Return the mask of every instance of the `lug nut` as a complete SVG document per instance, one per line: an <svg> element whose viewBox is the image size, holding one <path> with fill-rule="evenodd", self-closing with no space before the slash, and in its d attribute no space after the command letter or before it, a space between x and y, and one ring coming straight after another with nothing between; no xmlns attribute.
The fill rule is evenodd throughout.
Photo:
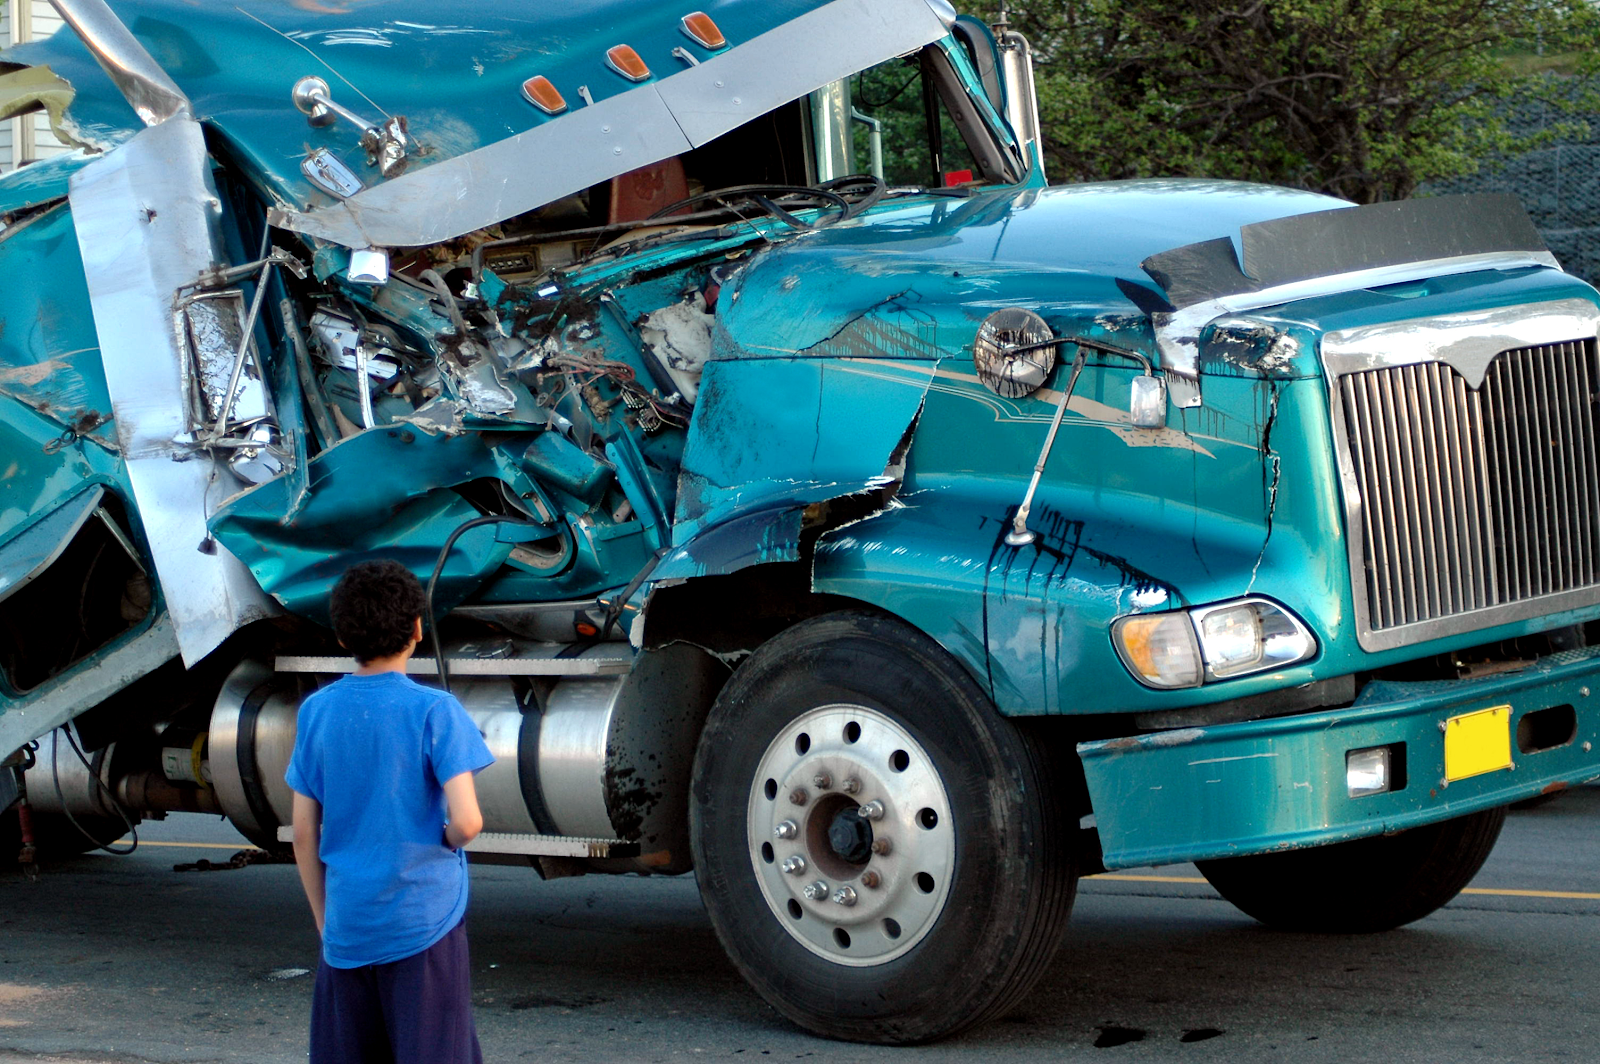
<svg viewBox="0 0 1600 1064"><path fill-rule="evenodd" d="M806 871L807 865L805 859L798 855L792 855L784 860L781 866L783 872L790 875L801 875Z"/></svg>
<svg viewBox="0 0 1600 1064"><path fill-rule="evenodd" d="M873 800L859 807L859 815L864 819L875 821L882 819L885 813L885 809L881 801Z"/></svg>
<svg viewBox="0 0 1600 1064"><path fill-rule="evenodd" d="M856 893L852 887L846 885L839 888L833 893L832 898L833 902L845 906L852 906L856 904L857 898Z"/></svg>
<svg viewBox="0 0 1600 1064"><path fill-rule="evenodd" d="M774 835L780 839L792 839L796 837L798 832L798 827L794 821L786 819L775 826L774 831Z"/></svg>
<svg viewBox="0 0 1600 1064"><path fill-rule="evenodd" d="M813 779L813 783L816 788L820 790L824 790L829 789L832 785L832 779L830 775L826 773L817 774Z"/></svg>
<svg viewBox="0 0 1600 1064"><path fill-rule="evenodd" d="M806 885L801 891L808 900L817 901L825 899L829 892L829 886L825 881L818 880Z"/></svg>
<svg viewBox="0 0 1600 1064"><path fill-rule="evenodd" d="M797 788L790 794L789 799L791 803L796 806L804 806L808 799L808 792L803 788Z"/></svg>
<svg viewBox="0 0 1600 1064"><path fill-rule="evenodd" d="M892 842L888 837L874 839L871 845L871 850L875 855L884 856L892 853Z"/></svg>
<svg viewBox="0 0 1600 1064"><path fill-rule="evenodd" d="M859 792L861 788L861 781L856 777L852 776L846 778L841 785L842 789L847 793L854 794Z"/></svg>
<svg viewBox="0 0 1600 1064"><path fill-rule="evenodd" d="M879 887L881 883L881 877L876 871L868 870L861 874L860 880L865 888L874 889Z"/></svg>

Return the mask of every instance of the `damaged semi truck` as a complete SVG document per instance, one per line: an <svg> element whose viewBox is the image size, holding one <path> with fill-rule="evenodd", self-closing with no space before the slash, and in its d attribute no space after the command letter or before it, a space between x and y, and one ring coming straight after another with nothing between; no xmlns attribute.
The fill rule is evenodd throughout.
<svg viewBox="0 0 1600 1064"><path fill-rule="evenodd" d="M353 667L324 626L330 584L356 560L397 557L428 582L430 642L412 670L461 698L499 758L478 782L489 829L474 850L545 874L695 872L712 924L737 968L787 1018L827 1036L892 1043L943 1037L1013 1006L1051 961L1082 874L1189 860L1238 908L1274 927L1376 932L1422 917L1453 898L1492 848L1508 804L1599 776L1600 538L1595 291L1562 271L1513 201L1479 196L1357 207L1312 193L1236 183L1164 180L1049 188L1043 174L1026 41L928 0L716 0L698 11L629 0L452 8L406 0L344 4L55 1L75 32L0 54L2 113L44 108L75 151L0 177L0 788L8 860L93 848L170 811L222 813L261 847L279 847L291 804L282 779L301 697Z"/></svg>

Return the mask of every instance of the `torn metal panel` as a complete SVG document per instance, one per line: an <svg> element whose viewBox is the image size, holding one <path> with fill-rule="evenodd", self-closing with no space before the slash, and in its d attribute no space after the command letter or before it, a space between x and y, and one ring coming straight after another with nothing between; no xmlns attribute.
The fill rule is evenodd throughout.
<svg viewBox="0 0 1600 1064"><path fill-rule="evenodd" d="M47 446L47 454L83 438L114 454L118 446L93 320L84 310L87 298L83 269L70 213L63 204L47 209L0 235L0 277L31 281L8 284L5 310L0 313L0 394L22 403L59 428L59 438Z"/></svg>
<svg viewBox="0 0 1600 1064"><path fill-rule="evenodd" d="M62 143L72 147L89 148L95 146L77 139L74 128L65 118L65 113L75 94L72 86L53 72L48 66L40 67L27 67L0 75L0 121L41 110L47 114L51 130Z"/></svg>
<svg viewBox="0 0 1600 1064"><path fill-rule="evenodd" d="M741 514L701 532L689 541L673 548L650 573L650 584L657 585L698 576L728 574L753 565L800 560L800 536L808 503L798 502Z"/></svg>
<svg viewBox="0 0 1600 1064"><path fill-rule="evenodd" d="M476 433L433 436L402 426L376 428L346 439L311 460L308 496L299 501L288 478L279 478L237 495L219 508L210 525L217 539L246 563L262 587L293 613L326 618L326 601L334 583L350 564L373 557L396 558L426 576L454 528L480 513L465 498L447 489L473 481L507 476L504 460ZM436 603L443 610L461 599L503 563L512 551L512 543L500 542L493 525L459 538L440 578ZM403 475L374 477L373 470L398 470Z"/></svg>
<svg viewBox="0 0 1600 1064"><path fill-rule="evenodd" d="M353 248L421 246L441 242L500 222L610 178L698 147L782 104L878 61L919 48L944 35L948 27L926 0L834 0L735 47L625 93L591 103L508 138L412 172L315 211L275 210L272 224ZM773 60L803 47L809 59L802 65Z"/></svg>
<svg viewBox="0 0 1600 1064"><path fill-rule="evenodd" d="M1338 209L1253 223L1240 228L1245 264L1241 268L1231 237L1212 239L1148 257L1140 265L1165 291L1176 310L1152 314L1174 405L1181 407L1200 405L1199 339L1206 325L1221 316L1333 293L1483 270L1507 270L1533 266L1560 269L1512 195L1486 194L1432 198Z"/></svg>
<svg viewBox="0 0 1600 1064"><path fill-rule="evenodd" d="M780 504L820 502L890 484L885 472L921 407L935 368L933 363L908 363L894 379L852 373L848 361L803 358L713 362L707 365L681 468L672 543L685 546L702 531L735 515Z"/></svg>
<svg viewBox="0 0 1600 1064"><path fill-rule="evenodd" d="M70 199L118 435L170 614L186 663L196 663L240 625L277 611L244 566L212 540L205 523L209 512L238 483L217 473L212 461L174 441L189 430L182 350L174 327L173 300L175 292L221 261L215 224L219 208L199 123L179 116L143 132L116 151L73 175Z"/></svg>

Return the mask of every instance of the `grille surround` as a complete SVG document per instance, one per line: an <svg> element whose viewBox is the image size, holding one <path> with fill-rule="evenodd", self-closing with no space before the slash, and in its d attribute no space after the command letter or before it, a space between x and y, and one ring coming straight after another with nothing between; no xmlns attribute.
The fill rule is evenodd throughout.
<svg viewBox="0 0 1600 1064"><path fill-rule="evenodd" d="M1385 650L1600 602L1600 354L1595 340L1600 314L1587 300L1566 300L1500 310L1420 319L1329 334L1322 340L1333 438L1340 474L1358 642L1365 651Z"/></svg>

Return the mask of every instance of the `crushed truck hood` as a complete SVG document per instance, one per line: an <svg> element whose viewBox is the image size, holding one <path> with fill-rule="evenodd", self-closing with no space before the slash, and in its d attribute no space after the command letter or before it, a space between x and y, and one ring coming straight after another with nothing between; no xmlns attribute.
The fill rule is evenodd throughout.
<svg viewBox="0 0 1600 1064"><path fill-rule="evenodd" d="M351 246L415 246L449 239L704 143L748 120L873 62L943 37L953 12L923 0L741 0L702 5L726 39L720 47L706 48L683 31L682 18L697 9L596 0L560 5L489 0L466 11L410 0L377 0L356 5L260 2L199 6L179 0L140 0L111 6L192 102L195 116L222 134L231 151L281 199L280 225ZM6 52L6 62L49 66L77 90L69 115L85 136L107 145L127 139L140 123L80 40L64 31L52 39ZM325 80L333 100L374 124L404 115L414 147L402 172L385 180L359 145L361 130L343 119L314 128L291 100L294 83L310 74ZM319 150L338 160L365 188L346 199L313 182L302 165ZM550 116L523 98L522 83L540 75L566 100L566 110ZM637 84L608 65L607 49L626 44L638 52L650 74ZM805 64L780 58L800 54L799 37L816 50Z"/></svg>

